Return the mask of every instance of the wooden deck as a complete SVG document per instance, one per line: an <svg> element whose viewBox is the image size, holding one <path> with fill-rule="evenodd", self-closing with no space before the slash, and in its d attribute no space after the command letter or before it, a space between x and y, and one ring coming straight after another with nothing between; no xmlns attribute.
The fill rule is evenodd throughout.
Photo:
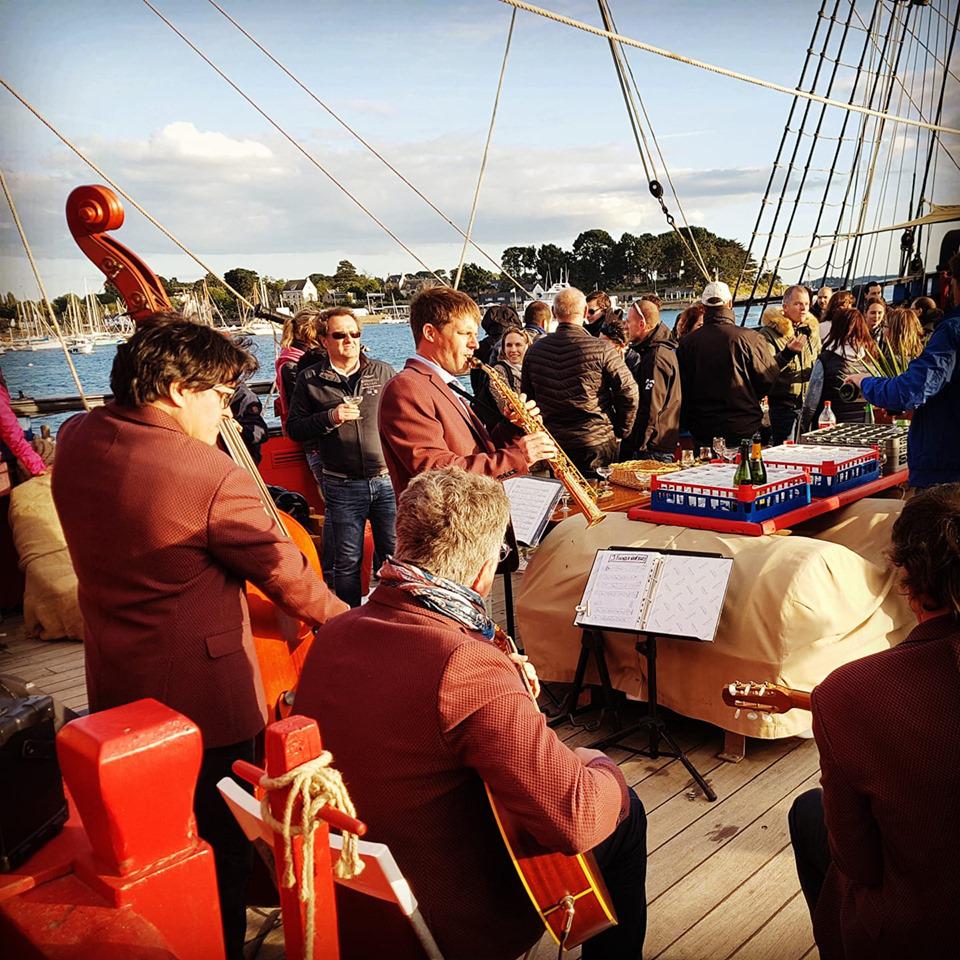
<svg viewBox="0 0 960 960"><path fill-rule="evenodd" d="M648 818L648 927L644 956L648 960L807 960L817 957L808 914L797 882L785 817L794 796L818 783L818 754L813 740L749 741L746 759L736 765L717 760L722 736L714 727L675 717L670 728L718 794L716 803L707 803L678 761L637 757L615 747L610 751L644 803ZM73 642L37 642L24 637L21 620L0 620L0 674L15 674L77 710L86 708L81 644ZM557 731L570 746L586 744L600 735L567 725ZM261 959L281 956L277 933L272 934L258 954ZM538 960L555 957L555 949L545 937L535 955ZM251 912L251 932L262 918Z"/></svg>

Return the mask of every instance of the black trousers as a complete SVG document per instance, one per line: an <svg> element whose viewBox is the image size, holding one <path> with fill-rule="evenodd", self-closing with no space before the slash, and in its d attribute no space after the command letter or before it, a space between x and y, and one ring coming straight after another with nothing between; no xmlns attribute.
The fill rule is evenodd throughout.
<svg viewBox="0 0 960 960"><path fill-rule="evenodd" d="M798 876L812 919L831 861L827 830L824 822L822 789L816 787L800 795L794 802L788 815L789 829L794 852Z"/></svg>
<svg viewBox="0 0 960 960"><path fill-rule="evenodd" d="M646 904L645 885L647 850L646 844L647 822L643 804L631 788L629 814L611 835L593 851L612 900L618 919L618 925L584 943L582 950L583 960L641 960L646 927Z"/></svg>
<svg viewBox="0 0 960 960"><path fill-rule="evenodd" d="M211 845L214 854L223 929L227 960L242 960L246 928L245 890L253 862L253 848L217 789L217 782L225 776L233 776L231 768L234 761L241 759L254 762L254 743L252 739L235 744L205 749L195 792L194 808L199 836Z"/></svg>

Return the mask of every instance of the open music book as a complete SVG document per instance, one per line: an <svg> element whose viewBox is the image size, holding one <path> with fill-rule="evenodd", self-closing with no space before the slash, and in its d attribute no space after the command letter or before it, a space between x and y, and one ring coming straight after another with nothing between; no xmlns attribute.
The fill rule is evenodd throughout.
<svg viewBox="0 0 960 960"><path fill-rule="evenodd" d="M509 478L502 483L510 503L511 520L516 538L518 542L531 547L537 546L563 492L563 484L555 479L524 476Z"/></svg>
<svg viewBox="0 0 960 960"><path fill-rule="evenodd" d="M733 560L718 554L699 553L641 548L612 547L597 552L582 598L576 609L575 625L706 641L713 641L723 604Z"/></svg>

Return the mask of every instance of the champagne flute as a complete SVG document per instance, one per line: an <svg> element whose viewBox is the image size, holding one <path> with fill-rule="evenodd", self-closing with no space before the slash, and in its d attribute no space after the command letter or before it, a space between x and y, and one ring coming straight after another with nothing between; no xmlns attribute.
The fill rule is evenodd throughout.
<svg viewBox="0 0 960 960"><path fill-rule="evenodd" d="M560 500L562 516L565 518L569 516L570 510L570 494L565 488L561 495Z"/></svg>
<svg viewBox="0 0 960 960"><path fill-rule="evenodd" d="M363 399L363 394L360 392L352 394L346 394L343 401L355 407L359 407ZM363 419L360 415L355 420L359 420Z"/></svg>
<svg viewBox="0 0 960 960"><path fill-rule="evenodd" d="M724 437L714 437L712 443L712 447L720 460L727 463L727 451L726 442Z"/></svg>
<svg viewBox="0 0 960 960"><path fill-rule="evenodd" d="M609 485L609 478L612 473L612 467L608 464L595 466L595 471L601 481L599 492L599 496L603 497L608 495L612 492Z"/></svg>

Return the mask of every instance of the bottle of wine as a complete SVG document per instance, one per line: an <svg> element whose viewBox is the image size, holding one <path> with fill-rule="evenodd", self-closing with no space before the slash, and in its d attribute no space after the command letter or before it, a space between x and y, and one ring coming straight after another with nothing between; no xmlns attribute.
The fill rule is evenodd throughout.
<svg viewBox="0 0 960 960"><path fill-rule="evenodd" d="M874 410L872 404L867 403L865 409L865 418L864 422L867 424L875 424L875 417Z"/></svg>
<svg viewBox="0 0 960 960"><path fill-rule="evenodd" d="M828 400L824 402L824 407L820 414L818 421L818 429L833 428L837 426L837 419L831 407L831 401Z"/></svg>
<svg viewBox="0 0 960 960"><path fill-rule="evenodd" d="M750 471L751 481L753 485L761 485L766 483L767 479L767 470L762 458L762 447L760 434L756 433L753 438L750 459Z"/></svg>
<svg viewBox="0 0 960 960"><path fill-rule="evenodd" d="M750 464L750 449L751 443L749 439L745 439L741 441L739 451L739 462L733 481L735 486L748 485L752 483Z"/></svg>

